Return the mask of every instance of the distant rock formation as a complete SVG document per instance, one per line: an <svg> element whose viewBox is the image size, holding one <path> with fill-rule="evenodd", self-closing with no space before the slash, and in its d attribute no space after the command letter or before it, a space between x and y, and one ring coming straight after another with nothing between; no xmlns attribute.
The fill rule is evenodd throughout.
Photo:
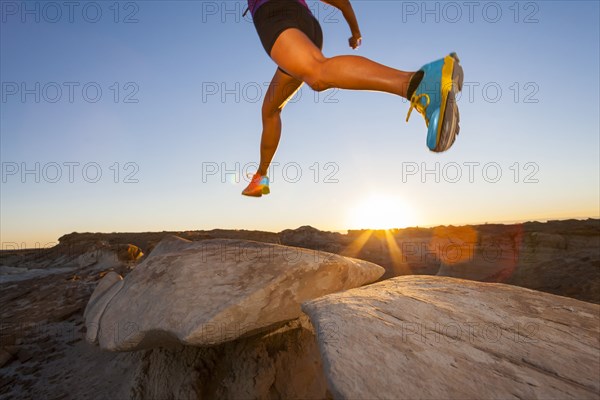
<svg viewBox="0 0 600 400"><path fill-rule="evenodd" d="M328 248L332 252L373 262L384 267L386 272L381 279L413 274L447 276L489 282L502 282L600 304L600 219L577 220L551 221L546 223L532 222L511 225L495 224L456 226L442 226L431 228L412 228L389 230L375 230L349 231L347 235L319 231L310 227L302 227L295 230L287 230L280 233L282 244L314 249Z"/></svg>
<svg viewBox="0 0 600 400"><path fill-rule="evenodd" d="M368 398L405 399L526 398L595 399L600 396L600 351L598 339L600 332L599 320L600 306L575 300L502 284L481 283L450 278L417 276L395 278L360 288L325 296L302 305L315 327L330 389L335 399Z"/></svg>
<svg viewBox="0 0 600 400"><path fill-rule="evenodd" d="M135 245L122 243L116 244L111 244L104 240L97 238L93 240L76 241L59 244L50 248L44 248L25 250L8 250L0 253L0 284L38 278L49 275L74 272L82 270L99 272L113 268L117 268L124 274L127 265L138 261L143 255L142 251Z"/></svg>
<svg viewBox="0 0 600 400"><path fill-rule="evenodd" d="M300 304L304 301L342 290L357 287L375 281L384 273L384 269L372 263L328 253L265 243L227 239L217 239L192 242L172 235L162 240L148 257L122 280L115 273L105 276L91 297L85 312L88 341L98 341L101 348L116 351L126 351L160 346L175 342L201 346L218 344L262 331L300 316Z"/></svg>
<svg viewBox="0 0 600 400"><path fill-rule="evenodd" d="M345 235L335 232L322 231L310 226L303 226L296 229L287 229L280 232L279 235L280 243L284 245L293 246L336 253L340 253L348 242L345 238Z"/></svg>
<svg viewBox="0 0 600 400"><path fill-rule="evenodd" d="M0 251L0 282L33 277L47 272L35 270L49 267L65 273L69 259L65 255L81 254L96 246L125 246L134 245L147 257L158 243L167 236L174 235L193 241L199 241L220 238L251 240L329 252L372 262L385 268L386 272L380 279L413 274L447 276L489 282L503 282L600 304L600 219L588 219L510 224L491 224L384 230L351 230L346 234L322 231L309 226L284 230L278 233L243 230L226 230L218 229L202 231L127 233L72 233L61 237L56 247L34 251ZM54 260L51 266L48 260Z"/></svg>
<svg viewBox="0 0 600 400"><path fill-rule="evenodd" d="M254 240L269 243L279 243L279 237L276 233L260 231L238 230L215 229L206 231L182 231L140 232L106 233L77 233L75 232L59 237L59 246L63 246L72 248L87 247L92 243L96 243L100 240L112 245L116 245L126 243L131 243L140 248L143 253L149 254L158 243L166 237L174 235L188 240L195 241L220 238Z"/></svg>

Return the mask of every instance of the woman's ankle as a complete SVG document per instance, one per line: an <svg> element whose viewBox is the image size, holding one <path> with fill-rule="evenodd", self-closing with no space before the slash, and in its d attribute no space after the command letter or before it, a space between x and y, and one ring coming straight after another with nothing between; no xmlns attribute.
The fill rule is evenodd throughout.
<svg viewBox="0 0 600 400"><path fill-rule="evenodd" d="M424 76L424 72L420 70L412 74L411 78L410 78L408 87L407 89L406 98L410 100Z"/></svg>

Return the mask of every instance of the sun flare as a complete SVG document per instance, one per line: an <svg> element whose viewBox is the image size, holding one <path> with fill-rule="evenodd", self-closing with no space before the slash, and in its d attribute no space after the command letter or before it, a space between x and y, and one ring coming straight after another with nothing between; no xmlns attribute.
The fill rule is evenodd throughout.
<svg viewBox="0 0 600 400"><path fill-rule="evenodd" d="M367 197L354 206L349 209L349 229L383 229L402 228L416 225L417 219L414 210L398 197L378 194Z"/></svg>

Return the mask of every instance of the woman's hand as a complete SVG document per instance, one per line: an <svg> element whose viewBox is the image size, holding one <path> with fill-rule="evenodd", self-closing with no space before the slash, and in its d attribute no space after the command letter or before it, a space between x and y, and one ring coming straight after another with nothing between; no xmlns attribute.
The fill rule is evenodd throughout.
<svg viewBox="0 0 600 400"><path fill-rule="evenodd" d="M357 49L361 45L362 39L360 32L359 26L352 6L349 0L320 0L325 3L339 9L342 13L349 26L352 35L349 39L349 44L352 49Z"/></svg>
<svg viewBox="0 0 600 400"><path fill-rule="evenodd" d="M353 34L352 37L349 38L349 45L352 49L356 49L360 46L362 42L362 38L360 34Z"/></svg>

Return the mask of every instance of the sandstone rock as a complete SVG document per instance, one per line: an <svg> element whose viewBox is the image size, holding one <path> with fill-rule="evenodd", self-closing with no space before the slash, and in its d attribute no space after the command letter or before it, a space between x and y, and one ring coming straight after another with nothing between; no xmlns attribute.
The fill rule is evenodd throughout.
<svg viewBox="0 0 600 400"><path fill-rule="evenodd" d="M310 226L302 226L294 230L290 229L283 230L278 234L282 245L286 245L306 248L325 251L335 253L339 253L344 247L343 237L340 233L334 232L321 231Z"/></svg>
<svg viewBox="0 0 600 400"><path fill-rule="evenodd" d="M124 246L124 244L130 244L138 247L143 254L149 254L158 243L167 236L175 235L192 241L218 238L222 238L252 240L273 243L280 243L276 233L259 231L214 229L209 231L183 231L177 232L173 231L151 232L134 232L92 233L88 232L82 233L75 232L61 236L59 239L59 244L54 248L68 248L69 252L77 254L82 253L99 244L113 246Z"/></svg>
<svg viewBox="0 0 600 400"><path fill-rule="evenodd" d="M441 267L441 262L439 252L430 245L430 241L422 239L418 238L400 238L400 240L393 239L393 243L397 243L395 247L395 251L387 251L390 256L391 262L393 269L389 277L411 274L426 275L434 275L438 273ZM390 244L388 244L387 248L391 248ZM395 257L391 253L396 253Z"/></svg>
<svg viewBox="0 0 600 400"><path fill-rule="evenodd" d="M0 284L17 282L30 279L38 278L50 275L74 271L75 267L67 267L46 269L30 268L18 268L6 266L0 266Z"/></svg>
<svg viewBox="0 0 600 400"><path fill-rule="evenodd" d="M19 347L15 345L9 345L3 347L4 350L12 355L16 355L18 353Z"/></svg>
<svg viewBox="0 0 600 400"><path fill-rule="evenodd" d="M317 332L326 375L335 398L431 399L500 398L526 398L597 399L600 394L598 375L600 368L600 351L598 339L600 332L600 306L580 301L503 284L475 282L450 278L419 276L407 276L392 279L368 286L326 296L303 304L303 309L310 317Z"/></svg>
<svg viewBox="0 0 600 400"><path fill-rule="evenodd" d="M503 248L494 253L487 253L479 247L473 249L473 254L469 255L466 259L455 262L451 259L441 262L440 268L436 275L450 277L487 282L503 282L515 273L518 264L511 252L507 251Z"/></svg>
<svg viewBox="0 0 600 400"><path fill-rule="evenodd" d="M129 261L125 254L129 254L127 250L123 250L123 246L115 246L111 247L107 245L98 249L91 250L80 255L76 260L76 261L80 268L87 268L92 267L93 270L104 270L113 267L118 267L124 262ZM132 249L133 255L136 251ZM133 246L135 250L138 247Z"/></svg>
<svg viewBox="0 0 600 400"><path fill-rule="evenodd" d="M534 232L530 235L532 243L536 246L545 247L553 249L567 249L567 242L564 236L559 234L555 234L539 232Z"/></svg>
<svg viewBox="0 0 600 400"><path fill-rule="evenodd" d="M127 275L120 288L114 290L116 278L112 277L91 297L98 303L89 305L86 311L86 324L92 325L99 316L98 341L102 348L114 351L125 351L160 346L176 341L197 346L217 344L255 333L296 318L301 314L300 303L323 295L373 282L383 274L383 268L368 262L327 253L272 244L240 240L220 239L191 242L171 235L160 242L148 257Z"/></svg>
<svg viewBox="0 0 600 400"><path fill-rule="evenodd" d="M314 331L307 317L303 315L279 328L265 333L210 347L180 346L132 352L140 357L140 362L133 370L135 374L129 396L131 400L158 399L323 399L329 398L324 374ZM126 353L108 353L121 355Z"/></svg>
<svg viewBox="0 0 600 400"><path fill-rule="evenodd" d="M10 333L6 334L3 331L0 337L0 346L6 347L7 346L11 346L16 344L16 336L14 333Z"/></svg>
<svg viewBox="0 0 600 400"><path fill-rule="evenodd" d="M13 354L7 351L3 348L1 349L0 350L0 368L1 368L7 364L12 360L13 356Z"/></svg>
<svg viewBox="0 0 600 400"><path fill-rule="evenodd" d="M123 278L118 274L111 271L106 274L100 281L89 300L85 309L84 314L86 330L86 337L89 342L93 343L97 343L100 318L108 303L123 286Z"/></svg>
<svg viewBox="0 0 600 400"><path fill-rule="evenodd" d="M20 362L22 363L26 362L32 358L33 356L30 351L24 348L20 348L16 356L17 356Z"/></svg>
<svg viewBox="0 0 600 400"><path fill-rule="evenodd" d="M8 257L11 265L0 265L0 284L17 282L70 272L78 279L83 272L89 269L98 271L113 268L119 268L141 257L141 251L134 245L109 245L107 241L98 240L93 242L89 242L62 244L49 248L24 250L19 258Z"/></svg>
<svg viewBox="0 0 600 400"><path fill-rule="evenodd" d="M134 261L142 257L143 253L139 247L129 244L124 245L117 245L112 247L116 247L117 254L120 261L128 262L129 261Z"/></svg>

